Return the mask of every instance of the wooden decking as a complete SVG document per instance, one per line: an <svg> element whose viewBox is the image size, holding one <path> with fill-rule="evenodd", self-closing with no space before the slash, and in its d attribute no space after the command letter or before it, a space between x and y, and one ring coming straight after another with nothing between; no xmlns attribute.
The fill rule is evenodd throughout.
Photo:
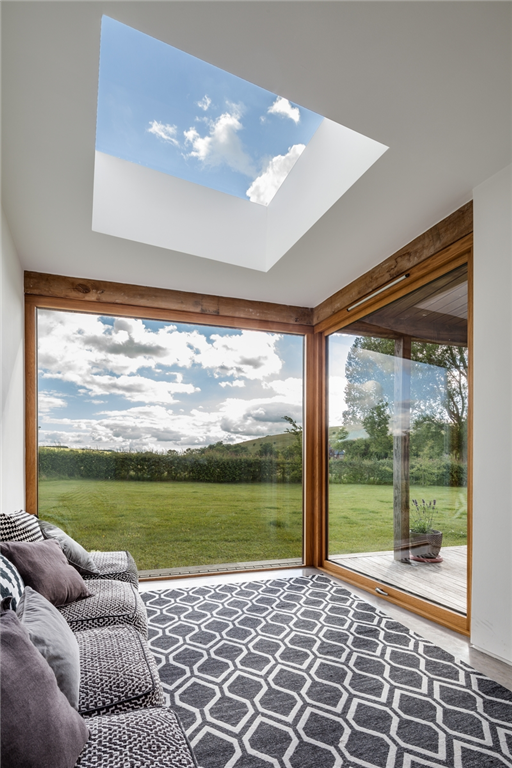
<svg viewBox="0 0 512 768"><path fill-rule="evenodd" d="M442 547L441 554L444 562L437 564L416 563L408 565L394 560L393 551L339 555L331 555L328 560L377 580L387 585L396 587L427 600L443 606L462 614L466 614L467 570L467 546L462 546Z"/></svg>

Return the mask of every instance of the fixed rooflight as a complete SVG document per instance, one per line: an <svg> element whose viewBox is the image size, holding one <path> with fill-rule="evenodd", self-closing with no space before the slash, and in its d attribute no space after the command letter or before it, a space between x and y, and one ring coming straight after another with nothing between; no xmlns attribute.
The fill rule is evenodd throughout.
<svg viewBox="0 0 512 768"><path fill-rule="evenodd" d="M388 148L309 110L104 15L102 21L96 143L93 218L93 231L264 271L271 267Z"/></svg>

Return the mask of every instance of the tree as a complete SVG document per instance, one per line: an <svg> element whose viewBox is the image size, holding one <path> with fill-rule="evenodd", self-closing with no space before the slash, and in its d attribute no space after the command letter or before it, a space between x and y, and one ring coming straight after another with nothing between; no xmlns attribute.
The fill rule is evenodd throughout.
<svg viewBox="0 0 512 768"><path fill-rule="evenodd" d="M388 458L393 450L393 440L389 430L390 415L387 402L381 401L371 408L362 423L369 437L370 444L369 449L370 454L377 458Z"/></svg>
<svg viewBox="0 0 512 768"><path fill-rule="evenodd" d="M459 459L463 458L466 440L468 393L468 357L466 348L413 341L411 352L412 367L411 376L411 424L429 422L449 424L448 436L448 450ZM345 373L347 380L345 395L347 407L343 415L345 424L362 423L371 411L381 402L392 404L394 400L394 340L371 337L357 337L348 353Z"/></svg>
<svg viewBox="0 0 512 768"><path fill-rule="evenodd" d="M296 456L302 459L303 433L302 426L298 425L290 416L283 416L282 418L290 424L290 427L285 429L285 433L290 433L294 438L292 445L288 448L286 452L292 455L290 457Z"/></svg>

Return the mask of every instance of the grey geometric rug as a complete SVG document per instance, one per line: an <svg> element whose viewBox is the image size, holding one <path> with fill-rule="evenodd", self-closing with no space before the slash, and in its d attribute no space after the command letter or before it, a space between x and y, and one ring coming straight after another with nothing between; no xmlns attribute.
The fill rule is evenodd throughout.
<svg viewBox="0 0 512 768"><path fill-rule="evenodd" d="M495 768L512 765L512 693L420 637L324 575L223 585L176 588L142 594L149 615L151 648L155 654L168 703L178 712L201 768L397 768Z"/></svg>

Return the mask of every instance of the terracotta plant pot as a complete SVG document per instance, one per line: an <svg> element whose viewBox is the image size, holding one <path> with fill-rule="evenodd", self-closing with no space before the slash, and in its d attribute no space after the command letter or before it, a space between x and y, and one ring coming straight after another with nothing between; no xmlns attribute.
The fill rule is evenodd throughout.
<svg viewBox="0 0 512 768"><path fill-rule="evenodd" d="M410 531L410 547L411 557L428 558L434 559L438 557L441 549L443 533L436 530L432 530L427 533L419 533Z"/></svg>

